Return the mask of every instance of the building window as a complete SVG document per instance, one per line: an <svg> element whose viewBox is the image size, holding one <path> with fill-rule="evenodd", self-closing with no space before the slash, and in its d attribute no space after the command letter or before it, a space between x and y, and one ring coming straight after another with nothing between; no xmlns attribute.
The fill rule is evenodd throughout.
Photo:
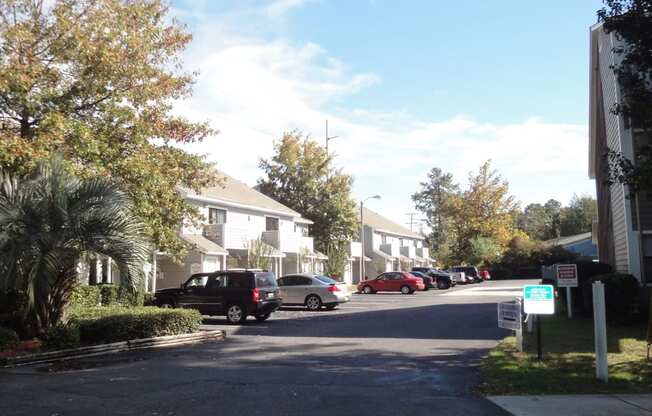
<svg viewBox="0 0 652 416"><path fill-rule="evenodd" d="M278 231L279 229L279 218L273 217L266 217L266 231Z"/></svg>
<svg viewBox="0 0 652 416"><path fill-rule="evenodd" d="M224 224L226 223L226 219L227 211L223 209L213 208L209 208L209 224Z"/></svg>

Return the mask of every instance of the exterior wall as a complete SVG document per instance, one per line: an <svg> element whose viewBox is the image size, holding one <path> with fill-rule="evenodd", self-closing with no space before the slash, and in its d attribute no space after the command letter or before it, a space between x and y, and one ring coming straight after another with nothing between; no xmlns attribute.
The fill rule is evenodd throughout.
<svg viewBox="0 0 652 416"><path fill-rule="evenodd" d="M608 257L613 267L619 272L630 273L640 278L639 245L638 231L634 230L632 207L627 198L627 191L622 184L614 184L608 189L598 189L599 207L603 210L608 209L609 213L600 213L600 220L611 222L611 230L603 229L599 238L599 245L604 246L600 251L601 258ZM601 84L591 86L599 89L598 104L600 115L598 131L598 135L604 134L604 145L610 149L621 153L632 160L633 154L633 144L631 130L625 126L623 119L610 111L619 100L620 92L616 77L611 67L618 64L617 57L612 51L617 41L613 34L606 34L602 29L598 29L597 51L599 76L596 80ZM598 171L596 175L596 187L600 188L600 183L604 181L604 172ZM597 149L607 150L598 143L602 137L597 137ZM604 201L604 194L608 194L609 202ZM597 158L602 157L602 152L593 156Z"/></svg>
<svg viewBox="0 0 652 416"><path fill-rule="evenodd" d="M181 264L174 263L168 256L159 255L157 261L157 267L158 271L157 276L157 289L177 287L188 279L192 273L191 269L191 265L198 264L202 265L202 256L199 252L192 250L188 254Z"/></svg>

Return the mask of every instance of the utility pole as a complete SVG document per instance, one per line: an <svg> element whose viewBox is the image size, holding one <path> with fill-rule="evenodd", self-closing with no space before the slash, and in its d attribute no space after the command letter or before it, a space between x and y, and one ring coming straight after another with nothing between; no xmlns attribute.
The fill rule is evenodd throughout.
<svg viewBox="0 0 652 416"><path fill-rule="evenodd" d="M410 231L413 231L413 225L421 220L414 220L414 216L419 214L414 212L412 213L406 213L405 215L409 216L410 218L409 222L408 223L410 226Z"/></svg>
<svg viewBox="0 0 652 416"><path fill-rule="evenodd" d="M325 140L326 150L328 154L328 144L330 140L340 137L338 136L329 136L328 131L328 120L326 120L325 123Z"/></svg>

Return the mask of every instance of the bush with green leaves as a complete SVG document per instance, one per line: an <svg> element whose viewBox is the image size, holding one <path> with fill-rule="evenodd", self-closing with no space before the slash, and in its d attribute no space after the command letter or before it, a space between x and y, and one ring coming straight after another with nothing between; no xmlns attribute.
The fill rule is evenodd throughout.
<svg viewBox="0 0 652 416"><path fill-rule="evenodd" d="M99 307L95 308L83 308L75 309L72 314L72 322L79 327L80 338L82 343L87 345L116 342L144 338L197 332L202 322L201 314L197 311L189 309L162 309L154 307Z"/></svg>
<svg viewBox="0 0 652 416"><path fill-rule="evenodd" d="M80 342L80 334L79 327L74 324L68 324L64 325L62 324L50 328L43 339L43 347L48 350L58 350L74 348L79 346Z"/></svg>
<svg viewBox="0 0 652 416"><path fill-rule="evenodd" d="M608 274L598 275L586 280L582 284L582 291L586 305L592 307L592 283L599 281L604 284L606 314L609 321L625 321L631 318L639 299L640 291L641 287L637 279L633 276L629 274L617 273L610 273Z"/></svg>
<svg viewBox="0 0 652 416"><path fill-rule="evenodd" d="M99 306L143 306L144 302L144 293L125 286L110 284L103 284L99 285L80 285L75 288L72 294L71 301L72 308L91 308Z"/></svg>
<svg viewBox="0 0 652 416"><path fill-rule="evenodd" d="M17 334L14 330L7 328L0 327L0 351L6 350L11 348L15 346L19 343L19 338Z"/></svg>

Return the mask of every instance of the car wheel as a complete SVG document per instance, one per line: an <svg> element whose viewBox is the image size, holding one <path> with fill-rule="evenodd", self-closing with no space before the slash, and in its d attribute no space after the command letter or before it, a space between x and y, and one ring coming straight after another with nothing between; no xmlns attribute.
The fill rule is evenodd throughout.
<svg viewBox="0 0 652 416"><path fill-rule="evenodd" d="M371 286L367 285L365 287L364 285L362 292L365 294L372 294L373 292L373 290Z"/></svg>
<svg viewBox="0 0 652 416"><path fill-rule="evenodd" d="M450 284L444 281L438 281L437 284L438 289L443 290L449 289L450 288Z"/></svg>
<svg viewBox="0 0 652 416"><path fill-rule="evenodd" d="M267 320L270 316L272 314L266 314L262 315L256 315L255 318L258 322L263 322Z"/></svg>
<svg viewBox="0 0 652 416"><path fill-rule="evenodd" d="M246 313L242 306L235 304L228 306L226 313L226 317L228 322L232 324L243 324L246 319Z"/></svg>
<svg viewBox="0 0 652 416"><path fill-rule="evenodd" d="M173 301L167 299L163 301L161 301L158 305L158 307L166 309L174 308L175 306Z"/></svg>
<svg viewBox="0 0 652 416"><path fill-rule="evenodd" d="M333 310L339 305L335 304L328 304L324 306L327 308L325 309L329 310Z"/></svg>
<svg viewBox="0 0 652 416"><path fill-rule="evenodd" d="M317 296L315 295L311 295L306 298L305 302L305 306L306 306L308 310L315 311L320 309L322 305L321 299Z"/></svg>
<svg viewBox="0 0 652 416"><path fill-rule="evenodd" d="M400 288L401 293L405 294L409 294L412 293L412 292L409 286L405 285Z"/></svg>

